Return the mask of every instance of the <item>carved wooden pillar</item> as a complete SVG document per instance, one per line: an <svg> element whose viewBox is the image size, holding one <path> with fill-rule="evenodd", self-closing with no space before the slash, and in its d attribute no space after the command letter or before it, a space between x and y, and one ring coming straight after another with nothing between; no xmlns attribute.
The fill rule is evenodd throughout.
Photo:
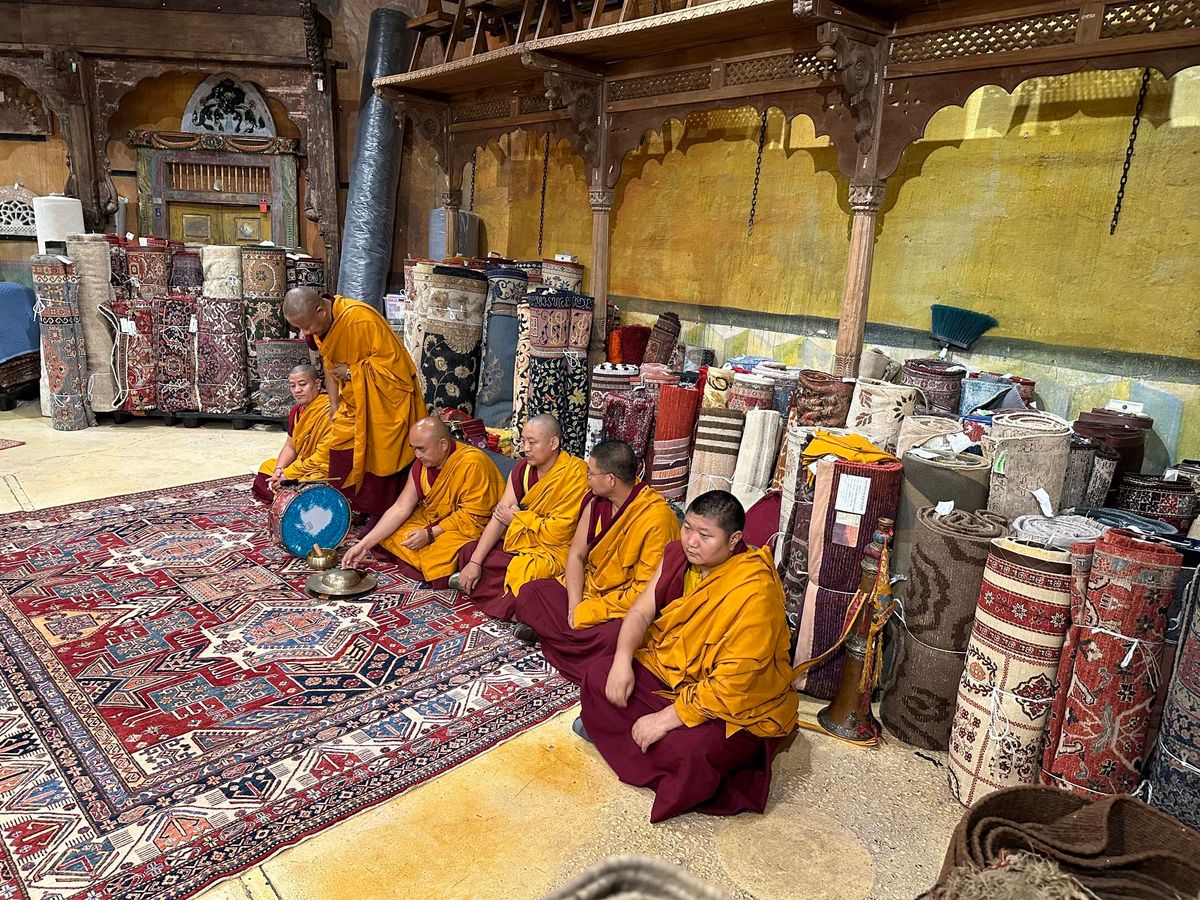
<svg viewBox="0 0 1200 900"><path fill-rule="evenodd" d="M106 168L104 178L107 188L101 185L93 134L90 102L91 61L74 54L48 54L48 60L56 68L66 106L66 116L63 135L69 158L70 176L65 192L79 198L82 205L85 224L89 231L104 231L109 217L117 211L115 196Z"/></svg>
<svg viewBox="0 0 1200 900"><path fill-rule="evenodd" d="M591 277L589 289L595 301L592 330L589 348L589 364L593 366L604 362L606 358L607 322L607 305L609 278L609 266L610 214L615 194L611 188L597 187L597 183L603 185L603 175L593 179L593 185L589 193L589 201L592 213Z"/></svg>
<svg viewBox="0 0 1200 900"><path fill-rule="evenodd" d="M445 252L447 257L452 257L459 254L459 214L462 203L462 190L457 188L452 188L442 193L441 204L446 213L446 248Z"/></svg>
<svg viewBox="0 0 1200 900"><path fill-rule="evenodd" d="M850 246L835 350L834 375L849 377L858 375L868 304L874 248L876 219L886 191L886 180L851 182L849 190L852 215Z"/></svg>
<svg viewBox="0 0 1200 900"><path fill-rule="evenodd" d="M305 216L316 223L323 244L327 289L331 292L335 291L339 273L341 240L339 222L336 140L334 130L334 98L332 94L335 79L331 73L319 80L310 76L306 90L306 104L309 109L306 154L308 162Z"/></svg>

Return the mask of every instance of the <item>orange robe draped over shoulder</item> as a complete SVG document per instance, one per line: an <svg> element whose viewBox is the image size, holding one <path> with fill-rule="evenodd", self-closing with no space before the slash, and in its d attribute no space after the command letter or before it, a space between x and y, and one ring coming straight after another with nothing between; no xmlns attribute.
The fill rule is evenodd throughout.
<svg viewBox="0 0 1200 900"><path fill-rule="evenodd" d="M589 548L582 598L574 612L573 628L581 629L623 617L645 588L662 559L666 545L679 538L680 528L676 515L662 496L643 484L619 512L618 517Z"/></svg>
<svg viewBox="0 0 1200 900"><path fill-rule="evenodd" d="M696 726L713 719L724 720L727 737L743 730L762 737L783 737L797 726L798 697L791 684L789 633L785 618L783 589L769 547L738 553L694 584L685 576L682 595L665 606L650 627L645 645L636 654L636 660L669 689L677 713L686 726Z"/></svg>
<svg viewBox="0 0 1200 900"><path fill-rule="evenodd" d="M521 510L514 515L505 533L503 549L514 557L508 564L504 581L505 590L515 596L523 585L533 580L558 576L564 572L570 544L579 518L581 502L587 490L586 462L561 451L552 467L525 492L519 503Z"/></svg>
<svg viewBox="0 0 1200 900"><path fill-rule="evenodd" d="M291 480L318 480L328 477L330 440L333 432L329 414L330 402L327 394L321 393L300 412L291 434L292 445L296 452L296 459L284 469L284 478ZM273 475L278 458L273 458L263 463L258 472L269 476Z"/></svg>
<svg viewBox="0 0 1200 900"><path fill-rule="evenodd" d="M393 534L381 542L381 546L395 557L420 570L427 582L451 575L456 570L458 550L464 545L479 538L503 492L504 481L497 467L485 453L470 445L458 444L435 476L422 466L415 464L408 478L416 480L419 503L410 518ZM403 546L401 542L408 533L437 525L444 530L431 544L415 551Z"/></svg>
<svg viewBox="0 0 1200 900"><path fill-rule="evenodd" d="M333 325L323 338L316 339L327 369L343 364L349 368L349 381L339 381L339 404L333 421L330 450L353 450L353 466L342 487L353 490L360 486L366 473L387 477L399 471L414 460L407 436L413 424L426 415L426 408L411 357L384 317L370 305L337 295L333 301Z"/></svg>

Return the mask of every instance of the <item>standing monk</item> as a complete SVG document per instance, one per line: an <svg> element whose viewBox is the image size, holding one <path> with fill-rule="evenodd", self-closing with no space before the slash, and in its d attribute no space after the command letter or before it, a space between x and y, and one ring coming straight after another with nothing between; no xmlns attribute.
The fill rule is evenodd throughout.
<svg viewBox="0 0 1200 900"><path fill-rule="evenodd" d="M446 425L437 416L420 419L412 428L409 438L415 460L399 498L383 515L373 529L346 552L342 565L348 568L356 567L371 548L379 545L401 563L401 570L412 579L442 587L456 568L458 553L462 546L480 536L503 490L503 478L493 462L478 448L455 442Z"/></svg>
<svg viewBox="0 0 1200 900"><path fill-rule="evenodd" d="M260 468L252 487L252 496L266 503L270 503L283 480L307 481L325 479L328 475L331 428L329 398L322 392L316 369L309 364L295 366L289 375L289 385L295 404L289 412L288 435L278 457L264 462Z"/></svg>
<svg viewBox="0 0 1200 900"><path fill-rule="evenodd" d="M587 490L586 463L561 450L561 428L553 415L543 414L531 418L522 429L524 457L514 465L504 493L480 539L464 546L459 554L458 585L476 606L495 618L510 620L513 614L516 595L527 582L559 575L564 571L570 541L580 515L580 504Z"/></svg>
<svg viewBox="0 0 1200 900"><path fill-rule="evenodd" d="M769 790L772 759L780 739L796 728L798 700L793 688L783 590L769 548L748 551L741 539L745 513L736 498L726 491L710 491L694 499L685 517L680 541L668 545L661 565L624 620L614 656L599 659L587 669L581 688L581 728L624 783L653 788L655 795L650 821L658 822L692 809L718 815L764 810Z"/></svg>
<svg viewBox="0 0 1200 900"><path fill-rule="evenodd" d="M605 440L595 446L587 462L589 493L566 562L565 584L554 578L531 582L522 589L516 602L516 617L531 633L518 626L518 635L531 640L540 639L545 658L567 678L578 684L591 661L614 652L623 617L647 586L662 560L665 547L680 536L677 516L662 496L636 477L638 459L628 444L617 440Z"/></svg>
<svg viewBox="0 0 1200 900"><path fill-rule="evenodd" d="M290 289L284 301L284 316L307 340L311 335L324 360L333 421L328 471L357 512L376 518L393 503L401 489L400 473L414 459L407 440L412 424L427 413L411 358L382 315L366 303L339 296L321 295L308 286Z"/></svg>

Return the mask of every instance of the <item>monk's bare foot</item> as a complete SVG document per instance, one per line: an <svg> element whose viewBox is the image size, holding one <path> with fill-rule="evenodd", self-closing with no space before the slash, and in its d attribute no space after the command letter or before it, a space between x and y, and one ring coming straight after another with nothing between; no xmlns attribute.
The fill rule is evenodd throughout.
<svg viewBox="0 0 1200 900"><path fill-rule="evenodd" d="M460 583L460 576L458 572L454 572L448 578L448 587L454 590L461 590Z"/></svg>
<svg viewBox="0 0 1200 900"><path fill-rule="evenodd" d="M572 729L577 736L590 743L592 742L584 727L581 717L576 717L572 725Z"/></svg>
<svg viewBox="0 0 1200 900"><path fill-rule="evenodd" d="M539 637L535 630L526 623L518 623L514 629L514 636L523 642L529 644L534 644L539 641Z"/></svg>

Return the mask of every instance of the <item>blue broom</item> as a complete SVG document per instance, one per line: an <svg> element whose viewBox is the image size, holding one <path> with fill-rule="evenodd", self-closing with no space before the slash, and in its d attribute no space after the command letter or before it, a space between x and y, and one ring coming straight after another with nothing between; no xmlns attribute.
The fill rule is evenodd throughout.
<svg viewBox="0 0 1200 900"><path fill-rule="evenodd" d="M985 332L999 324L997 320L989 315L961 308L945 305L935 304L931 306L933 339L943 348L953 347L962 350L968 350Z"/></svg>

